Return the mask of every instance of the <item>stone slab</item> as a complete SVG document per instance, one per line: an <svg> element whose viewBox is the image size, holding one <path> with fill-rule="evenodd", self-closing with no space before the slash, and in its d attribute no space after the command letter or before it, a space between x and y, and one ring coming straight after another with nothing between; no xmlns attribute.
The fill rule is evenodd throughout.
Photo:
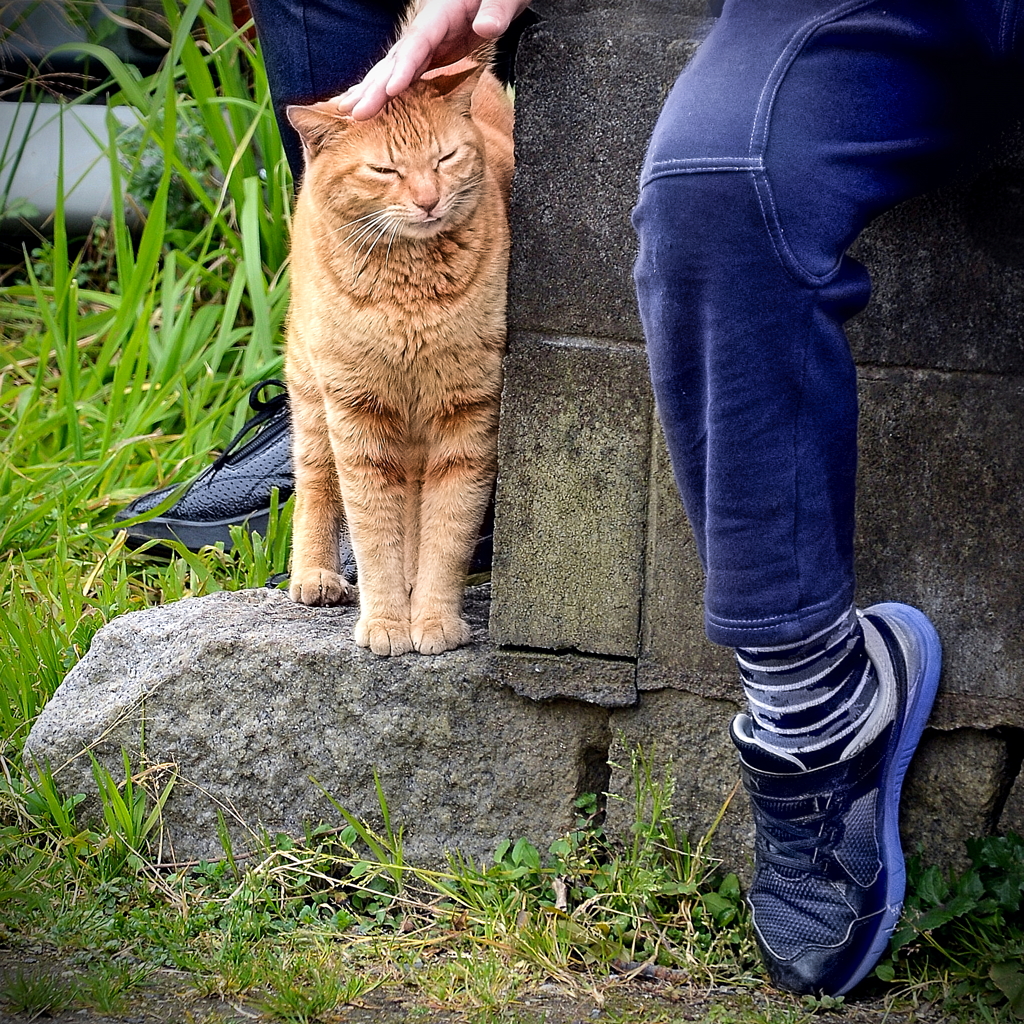
<svg viewBox="0 0 1024 1024"><path fill-rule="evenodd" d="M1021 530L1024 508L1021 453L1024 448L1024 378L976 374L862 368L861 373L861 454L858 501L858 601L862 606L880 600L900 600L920 607L933 619L944 642L945 657L942 688L932 723L944 729L962 725L1024 726L1024 535Z"/></svg>
<svg viewBox="0 0 1024 1024"><path fill-rule="evenodd" d="M580 704L530 702L497 683L492 649L485 643L487 600L477 593L467 603L475 640L465 648L436 657L379 658L352 643L355 609L312 609L292 603L284 593L263 590L218 594L126 615L105 626L39 716L25 745L26 758L50 762L65 793L95 793L86 747L118 777L122 775L121 749L128 749L134 763L173 765L179 776L163 814L168 856L180 860L220 856L215 815L222 809L239 850L249 845L256 830L301 832L305 822L342 822L320 786L351 812L380 827L381 816L372 772L377 769L394 823L404 825L406 854L422 863L441 863L448 849L487 859L501 838L527 836L541 848L573 825L575 797L593 788L596 770L605 763L608 743L606 712Z"/></svg>
<svg viewBox="0 0 1024 1024"><path fill-rule="evenodd" d="M608 708L633 706L637 701L636 664L632 659L610 659L569 654L549 654L537 651L514 651L499 649L496 661L498 680L521 696L536 700L567 698Z"/></svg>
<svg viewBox="0 0 1024 1024"><path fill-rule="evenodd" d="M633 346L591 339L568 339L516 334L510 339L501 417L491 628L492 639L499 645L559 651L573 649L588 653L635 658L637 647L645 521L652 402L643 352Z"/></svg>
<svg viewBox="0 0 1024 1024"><path fill-rule="evenodd" d="M643 341L631 276L637 246L629 218L636 200L639 172L648 139L667 91L694 51L710 20L685 13L696 5L646 0L642 2L575 6L549 5L540 11L549 17L525 33L517 55L517 166L511 212L513 245L510 275L510 322L513 330Z"/></svg>

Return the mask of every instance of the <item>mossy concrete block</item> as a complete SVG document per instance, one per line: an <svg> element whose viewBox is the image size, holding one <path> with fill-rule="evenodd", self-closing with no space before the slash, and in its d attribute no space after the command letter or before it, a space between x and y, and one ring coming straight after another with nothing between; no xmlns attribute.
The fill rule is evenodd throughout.
<svg viewBox="0 0 1024 1024"><path fill-rule="evenodd" d="M862 235L851 252L873 273L873 298L866 311L851 322L848 334L858 363L1024 375L1024 174L1024 132L1018 124L987 169L965 182L905 203L879 218Z"/></svg>
<svg viewBox="0 0 1024 1024"><path fill-rule="evenodd" d="M676 817L676 826L694 846L711 828L723 807L727 807L709 846L712 855L721 858L725 867L749 881L753 855L753 821L744 792L737 786L739 779L737 754L728 734L729 723L737 710L736 704L670 689L641 693L637 708L612 711L610 721L613 739L608 762L612 765L605 827L610 834L628 843L636 815L631 759L638 746L644 753L655 784L669 777L673 788L669 812Z"/></svg>
<svg viewBox="0 0 1024 1024"><path fill-rule="evenodd" d="M862 606L881 600L905 601L922 609L933 619L945 646L943 680L932 723L941 728L1024 726L1024 533L1020 530L1024 514L1024 377L863 368L860 373L861 406L861 455L858 498L858 601Z"/></svg>
<svg viewBox="0 0 1024 1024"><path fill-rule="evenodd" d="M734 700L739 691L738 675L731 651L713 644L705 637L703 610L704 573L697 555L695 542L676 487L661 427L656 421L653 425L651 489L648 521L640 655L636 681L640 690L652 690L672 687L713 698Z"/></svg>
<svg viewBox="0 0 1024 1024"><path fill-rule="evenodd" d="M510 278L510 322L513 330L614 338L643 341L631 276L637 245L629 218L637 197L638 177L646 145L667 91L693 53L709 21L685 13L688 6L662 0L615 1L599 5L547 5L540 11L547 18L524 35L517 55L517 166L511 212L513 245Z"/></svg>
<svg viewBox="0 0 1024 1024"><path fill-rule="evenodd" d="M970 729L946 732L927 730L908 772L904 788L901 812L901 831L905 853L909 855L921 849L924 862L962 870L969 865L964 841L969 838L993 834L997 825L997 816L1012 782L1010 748L1007 738L1001 734Z"/></svg>
<svg viewBox="0 0 1024 1024"><path fill-rule="evenodd" d="M630 345L587 339L566 339L518 334L510 342L501 417L491 636L500 645L557 650L574 649L589 653L625 657L636 657L642 580L642 554L647 503L651 400L644 353Z"/></svg>
<svg viewBox="0 0 1024 1024"><path fill-rule="evenodd" d="M73 669L41 713L26 742L26 760L49 761L62 792L96 794L87 749L118 778L122 775L121 748L128 750L133 764L171 765L179 776L162 815L169 856L179 861L220 856L216 812L223 811L238 850L249 846L255 829L301 833L306 822L342 822L323 790L354 814L380 827L381 815L373 776L376 769L394 822L404 827L406 855L420 863L441 864L448 849L485 859L502 838L525 836L543 848L575 823L574 799L594 787L595 771L607 761L607 712L564 700L540 704L519 697L497 682L492 648L485 643L487 600L477 593L467 600L474 642L447 655L379 658L352 642L355 608L315 609L294 604L284 593L263 590L218 594L124 615L99 631L86 657Z"/></svg>
<svg viewBox="0 0 1024 1024"><path fill-rule="evenodd" d="M733 791L739 778L738 756L727 732L737 704L674 690L642 692L637 708L612 711L610 721L613 738L609 758L611 769L606 827L613 836L628 841L635 816L630 758L638 744L645 753L655 782L662 780L667 772L674 785L670 809L693 845L706 834L726 801L730 801L708 849L724 866L749 883L753 856L753 820L743 788ZM1004 735L965 728L948 733L928 729L908 772L901 808L901 833L907 854L921 850L926 863L961 868L966 864L965 838L993 833L998 812L1006 801L1001 827L1014 827L1021 812L1006 798L1019 758Z"/></svg>

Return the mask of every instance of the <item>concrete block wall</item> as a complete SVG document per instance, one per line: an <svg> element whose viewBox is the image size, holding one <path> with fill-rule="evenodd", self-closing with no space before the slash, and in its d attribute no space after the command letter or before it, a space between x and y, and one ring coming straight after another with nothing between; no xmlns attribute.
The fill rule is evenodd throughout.
<svg viewBox="0 0 1024 1024"><path fill-rule="evenodd" d="M631 278L636 241L628 221L645 144L666 92L711 25L704 0L536 0L543 20L524 36L517 64L517 172L514 190L509 352L502 418L491 629L502 679L532 699L570 698L607 708L612 735L610 792L625 797L630 748L642 742L675 777L675 813L693 837L703 833L733 791L738 771L725 728L740 702L731 656L704 640L701 609L702 574L671 475L653 404ZM907 843L943 863L961 862L965 836L1024 826L1024 637L1024 549L1020 529L1024 483L1024 144L1013 135L978 180L907 205L875 223L856 248L875 276L875 300L850 329L862 390L858 557L860 604L886 599L914 602L932 614L944 639L947 663L932 726L908 779L904 814ZM713 849L741 872L749 858L751 827L741 793L723 818ZM610 800L607 821L613 830L630 824L624 802Z"/></svg>

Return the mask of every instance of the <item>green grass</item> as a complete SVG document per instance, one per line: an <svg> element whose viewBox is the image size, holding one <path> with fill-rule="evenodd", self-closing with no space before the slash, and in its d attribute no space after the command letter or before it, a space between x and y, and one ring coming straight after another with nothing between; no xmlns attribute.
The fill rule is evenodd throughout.
<svg viewBox="0 0 1024 1024"><path fill-rule="evenodd" d="M0 440L4 456L0 471L0 630L10 644L0 680L0 723L6 752L17 753L29 723L103 622L133 608L220 588L261 583L252 574L282 569L287 542L287 516L271 542L234 558L182 553L170 565L128 552L113 527L113 513L130 498L163 483L187 480L224 446L246 417L245 391L258 380L279 374L282 365L280 335L286 305L290 178L270 109L265 77L257 51L232 24L227 3L211 8L195 0L180 14L170 5L170 56L155 76L144 80L99 46L90 47L121 88L112 102L129 102L140 114L140 125L126 132L111 120L109 128L110 166L146 214L139 236L130 234L118 187L111 224L97 226L86 241L69 240L59 206L49 236L26 250L26 259L5 272L0 287Z"/></svg>
<svg viewBox="0 0 1024 1024"><path fill-rule="evenodd" d="M728 983L754 1000L750 1010L713 1009L708 1021L802 1021L843 1008L834 1001L791 1001L769 1012L737 879L719 874L702 841L692 843L669 814L670 789L637 753L631 842L612 844L599 830L593 801L581 803L579 827L543 851L513 836L483 865L453 855L447 871L428 871L403 857L400 823L388 819L386 793L379 794L386 827L380 835L338 806L336 822L298 837L267 836L258 855L238 859L222 833L223 859L175 870L153 866L161 807L175 780L124 762L123 778L95 769L103 820L79 820L80 795L60 792L47 772L27 773L20 753L29 725L102 624L126 611L222 589L258 586L287 563L289 508L273 516L267 539L236 533L234 550L176 551L170 559L127 549L112 517L131 498L160 485L187 480L227 443L246 418L245 391L260 379L280 374L291 188L258 51L232 23L226 0L193 0L181 11L168 4L168 56L159 73L145 80L96 43L91 54L107 67L122 100L140 112L137 128L108 127L111 172L145 216L141 231L132 234L120 197L110 224L96 224L88 239L69 239L60 207L46 236L29 240L22 258L0 273L0 875L0 942L39 944L84 965L77 978L55 985L21 972L6 980L0 1001L31 1016L75 1006L120 1013L154 969L173 968L200 994L242 1001L281 1022L334 1019L339 1008L384 987L412 993L423 1007L448 1007L477 1022L509 1020L526 992L547 981L599 1000L610 971L655 973L663 992L682 984ZM1024 1016L1024 926L1020 842L1012 837L975 846L973 869L955 878L912 863L908 915L876 985L902 1007L943 1001L966 1021ZM4 191L0 207L15 212L25 205Z"/></svg>

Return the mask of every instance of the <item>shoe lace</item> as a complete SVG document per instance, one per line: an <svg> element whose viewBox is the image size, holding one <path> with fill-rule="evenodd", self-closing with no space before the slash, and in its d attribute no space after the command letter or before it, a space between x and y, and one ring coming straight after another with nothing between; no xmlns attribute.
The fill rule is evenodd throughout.
<svg viewBox="0 0 1024 1024"><path fill-rule="evenodd" d="M757 807L758 829L761 840L761 859L781 868L803 874L808 872L827 873L833 861L832 852L841 834L842 810L845 805L840 790L830 795L811 797L815 809L796 820L779 817L769 812L760 801Z"/></svg>
<svg viewBox="0 0 1024 1024"><path fill-rule="evenodd" d="M248 401L255 414L243 426L235 435L211 466L211 472L215 473L221 468L226 465L242 446L243 439L279 415L288 406L288 396L285 383L278 379L269 379L258 382L249 392ZM282 391L267 400L264 394L271 388L278 388Z"/></svg>

